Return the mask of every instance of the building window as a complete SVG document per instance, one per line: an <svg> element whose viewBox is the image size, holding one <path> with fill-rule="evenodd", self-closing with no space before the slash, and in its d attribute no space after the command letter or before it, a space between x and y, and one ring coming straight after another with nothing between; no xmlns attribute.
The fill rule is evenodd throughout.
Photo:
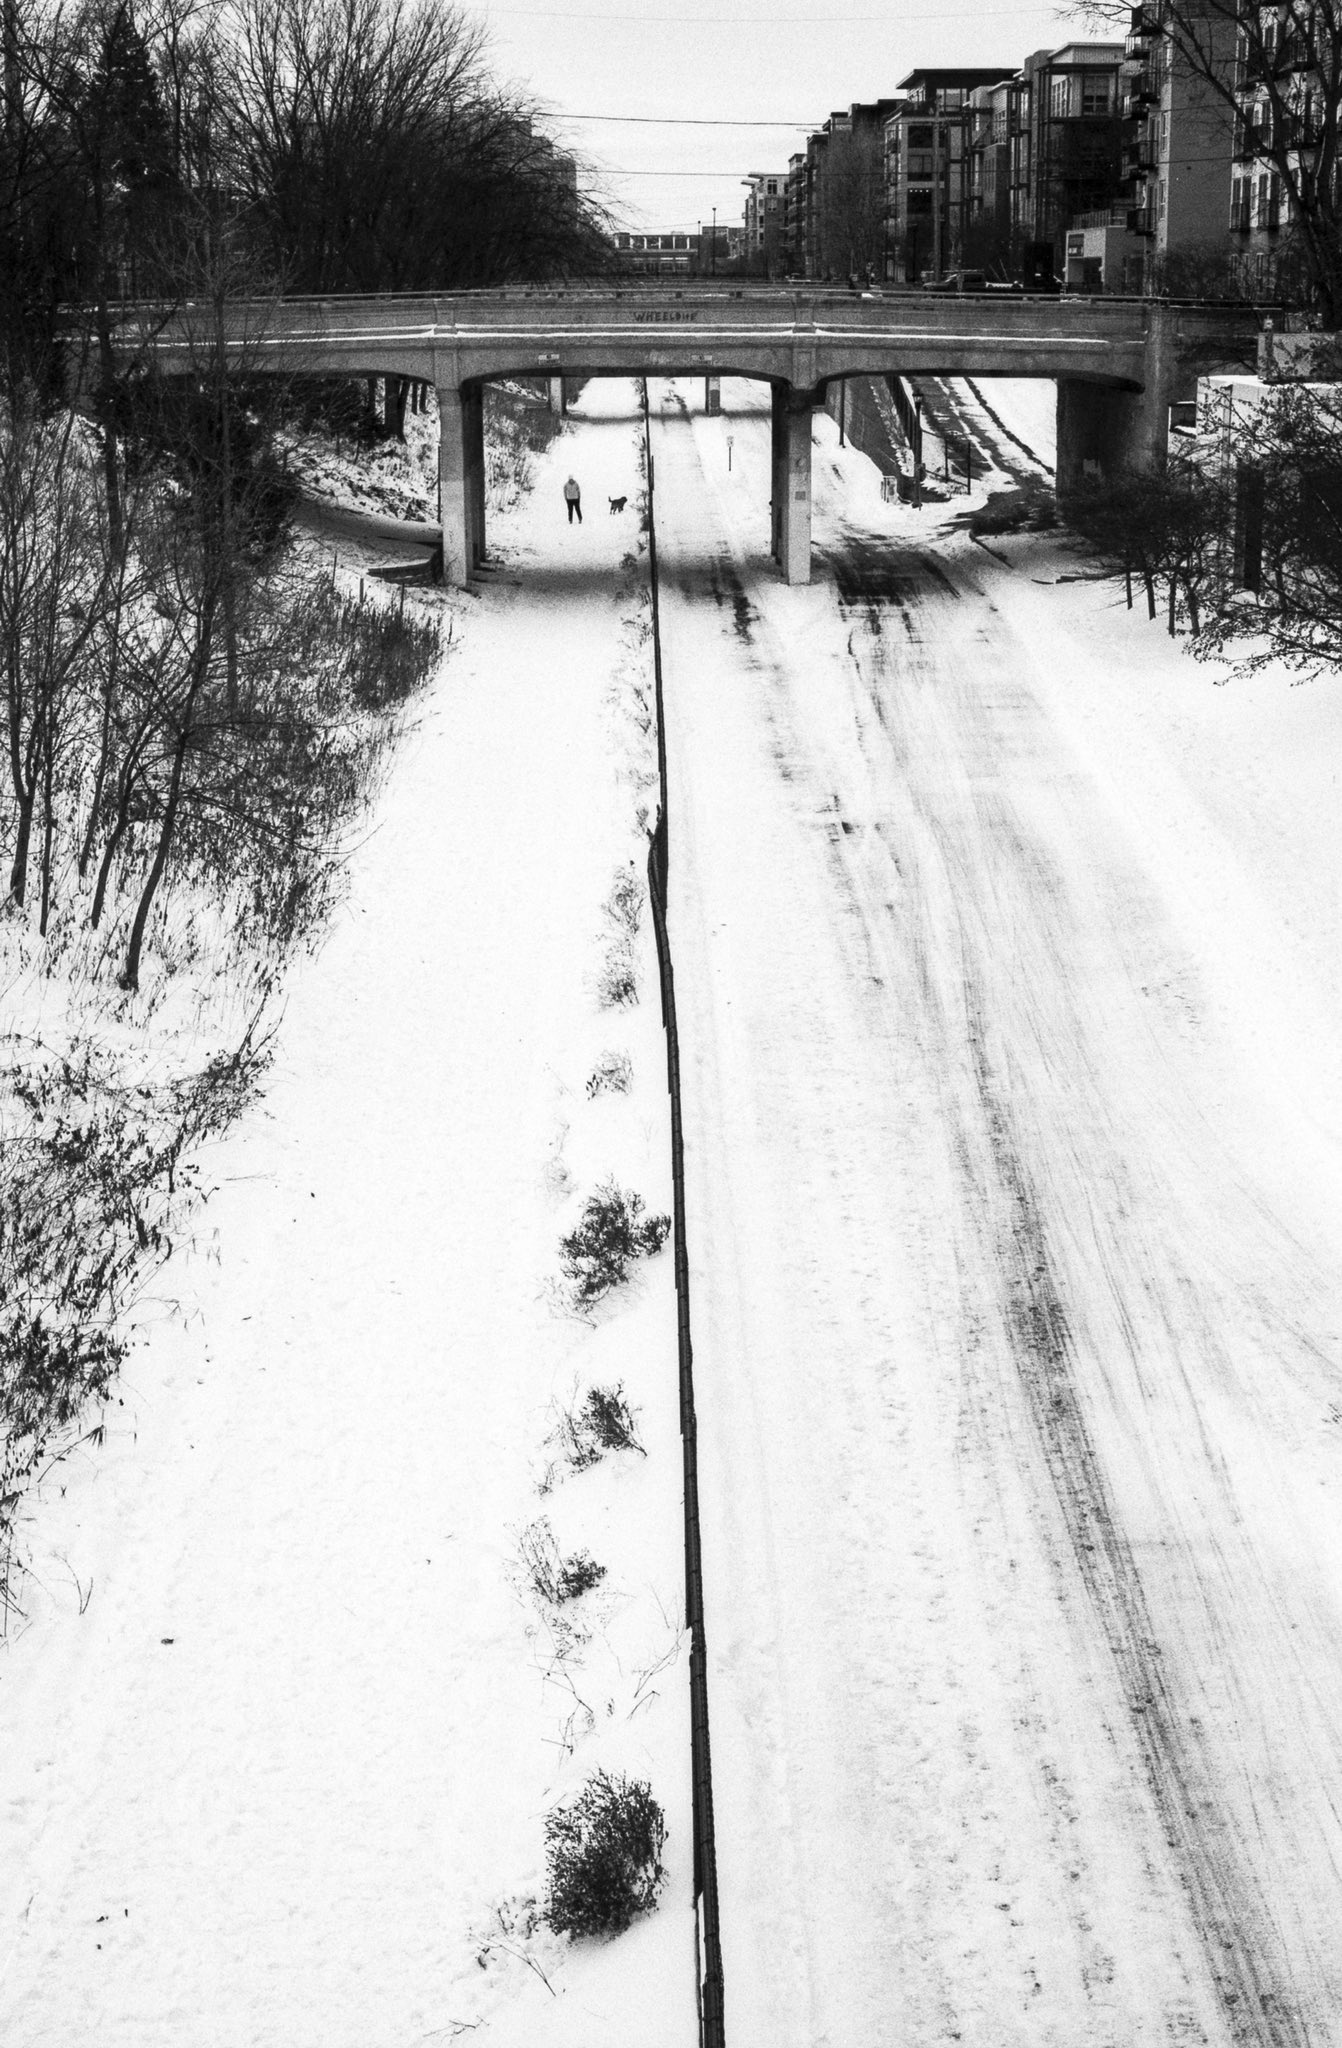
<svg viewBox="0 0 1342 2048"><path fill-rule="evenodd" d="M1082 115L1093 116L1107 115L1111 109L1111 79L1105 74L1083 74L1081 101Z"/></svg>
<svg viewBox="0 0 1342 2048"><path fill-rule="evenodd" d="M907 131L907 147L911 150L931 150L935 147L934 129L932 125L910 125Z"/></svg>

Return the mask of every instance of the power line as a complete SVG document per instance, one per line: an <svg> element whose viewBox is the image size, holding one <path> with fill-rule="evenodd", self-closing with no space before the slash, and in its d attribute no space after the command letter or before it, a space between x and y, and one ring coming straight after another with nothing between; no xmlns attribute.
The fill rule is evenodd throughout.
<svg viewBox="0 0 1342 2048"><path fill-rule="evenodd" d="M552 116L557 121L577 121L642 125L668 125L725 128L749 128L809 130L817 125L816 120L800 121L729 120L694 117L653 117L561 112Z"/></svg>
<svg viewBox="0 0 1342 2048"><path fill-rule="evenodd" d="M719 28L769 29L784 25L804 26L814 29L845 25L892 25L890 13L825 16L738 16L670 14L596 13L585 10L546 10L490 7L489 12L507 18L544 18L571 21L623 22L672 25L709 25ZM1008 19L1039 12L1038 8L1024 5L1000 9L956 9L898 16L898 23L966 19Z"/></svg>

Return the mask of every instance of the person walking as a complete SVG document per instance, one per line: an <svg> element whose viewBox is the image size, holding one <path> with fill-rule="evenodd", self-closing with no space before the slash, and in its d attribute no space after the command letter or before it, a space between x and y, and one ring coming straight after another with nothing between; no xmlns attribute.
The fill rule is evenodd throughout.
<svg viewBox="0 0 1342 2048"><path fill-rule="evenodd" d="M578 522L582 524L582 517L580 497L580 488L574 477L570 475L564 486L564 497L567 505L568 521L571 525L576 514Z"/></svg>

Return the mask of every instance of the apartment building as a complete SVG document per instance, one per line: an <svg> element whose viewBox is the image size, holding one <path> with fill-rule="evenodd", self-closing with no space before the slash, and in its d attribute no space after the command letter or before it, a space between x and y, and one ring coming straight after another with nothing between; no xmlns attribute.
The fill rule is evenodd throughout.
<svg viewBox="0 0 1342 2048"><path fill-rule="evenodd" d="M969 213L969 140L974 120L973 97L977 91L1010 80L1013 67L992 68L917 69L900 82L901 99L884 121L883 166L884 204L884 274L888 279L914 283L925 275L937 279L961 262Z"/></svg>
<svg viewBox="0 0 1342 2048"><path fill-rule="evenodd" d="M1231 227L1253 209L1233 194L1232 164L1235 123L1224 96L1189 61L1180 42L1168 33L1169 6L1162 0L1134 7L1126 45L1123 170L1130 206L1130 224L1143 241L1142 289L1198 292L1223 285L1227 269L1227 203L1231 208ZM1236 26L1218 8L1208 7L1197 25L1199 42L1218 71L1228 78L1236 61ZM1190 0L1180 0L1186 16Z"/></svg>
<svg viewBox="0 0 1342 2048"><path fill-rule="evenodd" d="M1129 217L1134 208L1123 180L1124 74L1132 66L1124 43L1071 43L1031 55L1015 75L978 88L970 95L963 262L990 275L1042 286L1058 283L1089 291L1139 290L1144 250Z"/></svg>
<svg viewBox="0 0 1342 2048"><path fill-rule="evenodd" d="M783 173L750 173L747 178L743 230L743 261L748 274L769 278L780 275L783 269L784 221L787 174Z"/></svg>
<svg viewBox="0 0 1342 2048"><path fill-rule="evenodd" d="M1313 11L1267 4L1252 10L1252 27L1242 34L1237 52L1229 218L1233 270L1241 288L1265 299L1297 288L1290 234L1293 218L1291 191L1280 166L1283 155L1299 189L1322 191L1328 178L1337 190L1337 128L1340 92L1337 76L1340 41L1334 8L1316 27Z"/></svg>
<svg viewBox="0 0 1342 2048"><path fill-rule="evenodd" d="M782 241L781 258L784 276L800 275L803 269L805 236L804 229L806 174L806 154L799 151L790 157L783 192Z"/></svg>
<svg viewBox="0 0 1342 2048"><path fill-rule="evenodd" d="M974 90L969 97L967 191L962 251L963 263L1001 281L1018 278L1021 267L1021 234L1016 197L1025 182L1021 166L1029 139L1021 117L1021 81L1018 74Z"/></svg>
<svg viewBox="0 0 1342 2048"><path fill-rule="evenodd" d="M1107 264L1115 262L1107 238L1128 235L1126 196L1122 180L1123 118L1121 100L1126 48L1123 42L1069 43L1056 50L1032 53L1022 68L1021 114L1027 137L1022 166L1025 181L1020 197L1023 271L1026 281L1043 281L1051 275L1078 288L1115 289L1123 282L1094 269L1095 256L1088 257L1068 241L1068 232L1105 235Z"/></svg>

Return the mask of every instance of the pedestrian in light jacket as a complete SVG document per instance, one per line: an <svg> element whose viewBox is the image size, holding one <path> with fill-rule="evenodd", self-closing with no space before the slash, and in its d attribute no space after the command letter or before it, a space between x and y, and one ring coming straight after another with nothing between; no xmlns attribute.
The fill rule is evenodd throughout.
<svg viewBox="0 0 1342 2048"><path fill-rule="evenodd" d="M580 497L580 488L576 480L570 475L564 486L564 497L566 502L569 522L571 524L576 514L578 522L582 524L582 517Z"/></svg>

